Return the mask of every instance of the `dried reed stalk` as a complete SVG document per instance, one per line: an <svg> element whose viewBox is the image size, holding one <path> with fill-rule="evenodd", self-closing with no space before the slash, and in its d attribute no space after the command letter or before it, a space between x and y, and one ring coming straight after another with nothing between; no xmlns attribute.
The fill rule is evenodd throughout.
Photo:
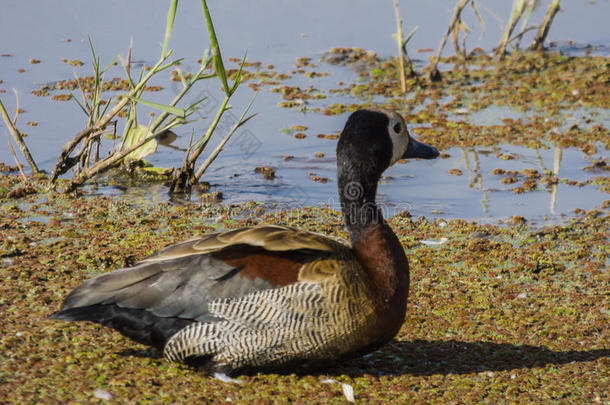
<svg viewBox="0 0 610 405"><path fill-rule="evenodd" d="M560 9L560 0L553 0L548 9L542 24L541 24L537 33L534 38L532 43L528 49L533 50L542 50L544 42L547 36L554 18L557 13Z"/></svg>
<svg viewBox="0 0 610 405"><path fill-rule="evenodd" d="M438 70L438 65L440 58L448 37L456 27L460 20L460 16L462 11L468 4L472 0L459 0L454 9L453 15L451 19L447 30L443 36L436 54L433 60L427 69L429 78L432 81L436 81L440 80L440 73Z"/></svg>
<svg viewBox="0 0 610 405"><path fill-rule="evenodd" d="M0 100L0 114L2 117L13 138L17 144L32 170L32 174L36 175L40 172L27 146L24 141L22 136L18 129L15 127L8 114L2 102Z"/></svg>

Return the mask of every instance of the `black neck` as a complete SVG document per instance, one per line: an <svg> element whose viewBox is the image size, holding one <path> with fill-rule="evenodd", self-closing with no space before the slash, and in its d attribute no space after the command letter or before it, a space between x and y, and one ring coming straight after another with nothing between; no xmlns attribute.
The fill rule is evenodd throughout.
<svg viewBox="0 0 610 405"><path fill-rule="evenodd" d="M389 119L387 115L380 112L365 110L359 110L350 115L342 132L337 144L337 161L339 194L345 221L348 230L353 244L357 243L361 238L365 230L372 225L382 223L383 219L375 201L377 185L383 171L390 165L393 151L393 143L388 134Z"/></svg>
<svg viewBox="0 0 610 405"><path fill-rule="evenodd" d="M377 176L373 174L368 176L364 175L358 171L354 171L346 172L340 168L338 182L340 201L346 227L349 231L351 240L353 244L358 242L366 228L377 223L383 222L381 212L376 203L375 199L377 188Z"/></svg>

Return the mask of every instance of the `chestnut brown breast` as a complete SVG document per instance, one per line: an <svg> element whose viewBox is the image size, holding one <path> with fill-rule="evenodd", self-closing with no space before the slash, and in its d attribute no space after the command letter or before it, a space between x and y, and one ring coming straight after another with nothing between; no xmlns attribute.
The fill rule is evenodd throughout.
<svg viewBox="0 0 610 405"><path fill-rule="evenodd" d="M398 332L403 323L405 318L409 284L409 266L404 250L398 239L386 222L382 219L380 223L370 226L364 232L362 238L353 246L354 254L366 269L365 273L371 280L372 289L371 293L374 298L374 304L377 315L377 321L374 329L378 335L377 339L383 342L391 340Z"/></svg>

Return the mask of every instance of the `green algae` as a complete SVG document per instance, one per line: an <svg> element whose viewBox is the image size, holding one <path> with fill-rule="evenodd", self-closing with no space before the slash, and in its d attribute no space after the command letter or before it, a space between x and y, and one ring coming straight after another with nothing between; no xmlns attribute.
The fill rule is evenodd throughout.
<svg viewBox="0 0 610 405"><path fill-rule="evenodd" d="M60 80L53 83L44 84L38 89L31 92L34 95L41 97L46 97L58 91L71 91L82 90L88 98L92 97L95 86L95 78L92 76L86 76L86 77L75 79ZM129 80L117 78L113 78L110 80L104 81L102 91L123 91L131 89L130 88ZM144 91L155 92L163 90L163 87L159 86L145 86Z"/></svg>
<svg viewBox="0 0 610 405"><path fill-rule="evenodd" d="M584 119L585 125L572 125L564 129L561 124L575 112L589 113L594 118L597 109L607 110L610 106L610 90L607 84L610 79L610 63L607 58L594 56L580 57L567 57L557 53L519 53L498 61L475 51L466 59L451 57L442 59L444 64L454 64L453 68L442 72L443 78L441 82L431 82L424 76L408 79L409 92L406 97L401 94L396 58L380 59L375 53L356 48L334 48L321 57L321 62L336 65L350 66L356 73L354 83L342 83L339 87L317 91L315 99L322 100L326 93L355 99L355 102L312 103L313 96L300 97L299 102L281 102L280 106L290 108L295 107L329 115L341 114L374 105L369 99L376 97L376 104L402 113L409 124L427 124L414 130L425 141L432 142L442 150L452 146L484 146L508 144L533 148L547 148L551 145L562 147L578 147L588 154L597 153L596 142L606 149L610 148L607 128L590 118ZM527 113L528 119L504 119L497 125L477 125L461 115L486 109L492 106L505 108L520 114ZM299 94L300 89L287 86L278 86L271 90L287 95Z"/></svg>
<svg viewBox="0 0 610 405"><path fill-rule="evenodd" d="M499 225L482 224L460 220L430 220L404 212L388 220L408 253L411 269L411 283L407 316L403 328L392 342L373 353L309 375L268 373L239 376L240 384L223 383L190 368L165 362L158 352L132 342L112 330L87 323L68 323L46 320L70 290L88 278L139 261L160 247L211 231L264 223L284 224L346 238L340 213L329 209L312 207L286 212L268 212L256 203L228 206L207 203L174 205L130 197L95 197L75 198L47 191L42 183L22 184L18 176L0 175L0 187L9 190L30 187L36 192L13 198L3 195L0 201L0 274L2 278L0 300L0 395L6 403L59 402L90 403L102 397L112 403L139 402L262 403L345 403L340 384L351 384L358 403L444 403L505 402L534 403L557 402L590 403L608 401L610 359L607 291L601 286L608 285L608 211L578 211L563 224L533 228L521 221ZM445 243L428 247L420 241L444 239ZM50 219L46 223L33 219L42 214Z"/></svg>

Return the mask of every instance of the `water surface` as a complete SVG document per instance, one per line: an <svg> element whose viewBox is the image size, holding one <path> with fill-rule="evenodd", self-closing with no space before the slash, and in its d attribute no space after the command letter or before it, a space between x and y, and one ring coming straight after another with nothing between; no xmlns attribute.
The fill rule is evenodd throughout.
<svg viewBox="0 0 610 405"><path fill-rule="evenodd" d="M132 38L134 66L153 65L160 52L168 1L136 1L76 2L58 1L30 2L4 0L0 16L0 53L12 55L0 57L0 96L9 110L14 110L13 87L20 93L20 106L25 110L18 122L20 129L29 134L27 141L39 165L46 170L51 169L64 143L85 126L85 117L73 102L59 102L29 94L42 84L91 74L89 36L104 65L120 54L125 55ZM555 149L533 150L503 145L500 151L518 156L512 161L500 162L485 148L447 150L450 158L433 161L412 161L389 170L379 189L381 203L390 215L405 209L416 215L465 218L492 221L518 214L531 219L560 218L577 208L592 209L608 197L593 186L576 187L561 182L555 187L517 195L490 173L495 168L518 170L529 168L554 170L560 179L583 181L590 175L582 170L592 159L607 156L605 149L591 158L575 149L564 150L557 167ZM331 117L279 108L280 97L266 88L259 93L254 110L260 114L242 130L213 164L204 178L230 202L254 200L296 206L327 204L336 208L335 141L317 138L318 133L338 133L347 118L346 114ZM225 58L241 57L247 49L248 59L274 65L277 71L291 71L297 57L308 56L316 62L324 52L336 46L365 48L387 58L396 52L391 36L396 29L392 3L348 0L285 2L278 0L227 0L209 2ZM549 35L555 47L570 55L597 54L608 55L610 2L564 1L564 9L558 15ZM406 32L419 27L408 47L418 67L424 65L430 53L418 53L417 49L436 48L450 18L454 2L402 1L400 5ZM199 2L181 2L171 45L176 56L186 58L180 68L185 72L196 71L198 59L208 43ZM497 18L507 19L512 1L478 1L486 25L484 34L470 8L463 17L472 30L467 40L468 48L493 49L500 37L501 23ZM356 74L348 68L320 64L318 70L328 72L330 76L319 78L296 77L289 83L327 89L340 81L355 82ZM151 160L156 165L167 167L180 165L193 128L187 127L178 130L178 138L172 147L161 147ZM203 120L193 126L197 134L203 131L221 96L216 82L208 81L189 100L206 95L211 99L198 114ZM504 108L490 107L466 117L477 125L492 125L507 117L527 119L527 114ZM165 87L163 92L146 95L148 99L164 102L179 90L177 85L162 76L156 83ZM232 102L237 116L254 93L244 85ZM298 140L281 130L294 125L307 125L307 139ZM256 166L270 166L276 170L276 180L267 180L252 171ZM158 185L132 191L148 193L155 198L165 198L165 188ZM334 102L355 103L354 97L333 95L322 102L328 104ZM607 128L610 118L607 110L599 110L595 120ZM579 122L591 113L584 110L566 120L566 125ZM82 60L86 65L75 68L59 61L63 58ZM0 161L12 163L12 158L6 147L0 147ZM541 21L547 3L533 14L531 21ZM103 187L95 192L122 193L125 188ZM450 175L448 171L455 168L462 169L463 176ZM328 178L325 184L310 180L314 176ZM122 70L117 68L107 77L122 76ZM295 159L285 162L281 156L294 155ZM37 121L38 127L26 126L28 121ZM28 64L29 59L40 59L40 64ZM322 152L326 157L316 159L315 152ZM222 131L213 140L219 142Z"/></svg>

